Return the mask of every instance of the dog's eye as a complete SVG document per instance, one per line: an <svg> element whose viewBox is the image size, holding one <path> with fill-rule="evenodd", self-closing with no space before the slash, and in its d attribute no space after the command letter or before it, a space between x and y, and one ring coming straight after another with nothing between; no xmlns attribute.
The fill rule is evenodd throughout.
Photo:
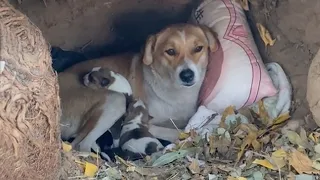
<svg viewBox="0 0 320 180"><path fill-rule="evenodd" d="M203 46L197 46L194 50L195 53L201 52L203 48Z"/></svg>
<svg viewBox="0 0 320 180"><path fill-rule="evenodd" d="M100 83L102 87L103 87L107 86L110 82L109 79L105 78L104 77L101 81L101 83Z"/></svg>
<svg viewBox="0 0 320 180"><path fill-rule="evenodd" d="M169 49L165 51L169 56L175 56L176 55L176 51L173 49Z"/></svg>

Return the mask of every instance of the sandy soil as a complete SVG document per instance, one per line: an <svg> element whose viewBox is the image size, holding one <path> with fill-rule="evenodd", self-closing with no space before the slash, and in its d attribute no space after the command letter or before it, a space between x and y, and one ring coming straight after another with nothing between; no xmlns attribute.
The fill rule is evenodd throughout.
<svg viewBox="0 0 320 180"><path fill-rule="evenodd" d="M27 15L42 31L46 39L54 46L58 46L66 50L76 50L89 54L93 52L103 55L130 50L137 50L144 41L148 34L158 31L161 28L168 24L178 22L183 22L187 20L191 11L193 0L77 0L47 0L46 4L44 0L22 0L21 5L15 0L11 0L12 4ZM251 7L251 11L248 14L251 25L255 28L255 22L259 22L266 26L277 40L274 46L266 49L263 45L258 35L256 30L253 29L260 52L265 62L275 61L281 64L289 77L291 81L294 91L293 105L294 109L293 118L303 120L309 113L306 97L307 79L308 69L311 61L320 46L320 33L319 29L320 19L320 1L314 0L250 0L254 3Z"/></svg>
<svg viewBox="0 0 320 180"><path fill-rule="evenodd" d="M277 39L277 41L273 47L266 49L259 43L260 51L264 58L265 62L272 61L280 63L283 67L289 77L293 87L294 93L293 104L294 102L294 109L293 118L302 119L309 113L309 111L306 99L307 78L309 66L313 57L318 50L320 45L320 33L319 29L320 19L319 9L320 5L320 1L314 0L309 1L299 0L287 0L283 1L273 0L259 0L256 5L251 6L253 10L251 14L257 22L263 23L270 31L273 37Z"/></svg>

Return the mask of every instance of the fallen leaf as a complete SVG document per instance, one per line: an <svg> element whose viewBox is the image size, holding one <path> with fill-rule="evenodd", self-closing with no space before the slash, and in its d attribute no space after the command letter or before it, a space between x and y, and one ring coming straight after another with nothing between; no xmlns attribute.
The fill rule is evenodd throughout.
<svg viewBox="0 0 320 180"><path fill-rule="evenodd" d="M188 138L189 136L190 138L190 134L189 133L181 132L179 134L179 140L183 140Z"/></svg>
<svg viewBox="0 0 320 180"><path fill-rule="evenodd" d="M135 170L135 166L129 166L126 168L126 172L134 172Z"/></svg>
<svg viewBox="0 0 320 180"><path fill-rule="evenodd" d="M320 154L320 144L316 144L318 145L314 146L314 151L319 154Z"/></svg>
<svg viewBox="0 0 320 180"><path fill-rule="evenodd" d="M198 161L195 159L193 159L191 163L188 167L188 168L191 172L193 174L199 174L200 172L200 167Z"/></svg>
<svg viewBox="0 0 320 180"><path fill-rule="evenodd" d="M302 141L299 135L298 133L297 135L297 133L293 131L287 130L285 133L286 136L290 142L291 143L295 145L301 145L302 143Z"/></svg>
<svg viewBox="0 0 320 180"><path fill-rule="evenodd" d="M278 169L280 169L284 167L287 163L287 153L282 149L280 149L272 153L271 158L273 162L271 163Z"/></svg>
<svg viewBox="0 0 320 180"><path fill-rule="evenodd" d="M303 174L299 175L297 175L295 176L295 180L315 180L315 176L311 175Z"/></svg>
<svg viewBox="0 0 320 180"><path fill-rule="evenodd" d="M238 4L239 2L241 6L245 11L249 11L249 7L248 0L237 0L238 2Z"/></svg>
<svg viewBox="0 0 320 180"><path fill-rule="evenodd" d="M107 178L102 180L110 180L112 179L117 180L121 180L122 178L121 172L117 169L115 168L111 167L107 169L106 170Z"/></svg>
<svg viewBox="0 0 320 180"><path fill-rule="evenodd" d="M277 125L282 123L288 120L290 117L289 113L284 113L286 114L283 114L279 116L273 120L273 125Z"/></svg>
<svg viewBox="0 0 320 180"><path fill-rule="evenodd" d="M258 171L255 171L255 173L254 171L252 175L253 179L254 180L264 180L264 178L262 172Z"/></svg>
<svg viewBox="0 0 320 180"><path fill-rule="evenodd" d="M289 156L289 164L300 174L304 174L302 173L309 174L320 174L320 171L315 169L312 167L313 163L309 158L308 156L294 149L293 149Z"/></svg>
<svg viewBox="0 0 320 180"><path fill-rule="evenodd" d="M247 178L241 177L235 177L229 176L228 175L227 180L247 180Z"/></svg>
<svg viewBox="0 0 320 180"><path fill-rule="evenodd" d="M226 153L227 153L231 144L231 141L225 137L223 135L222 138L221 136L217 142L216 141L217 151L220 153L224 155Z"/></svg>
<svg viewBox="0 0 320 180"><path fill-rule="evenodd" d="M215 141L215 137L211 135L209 138L209 150L210 148L209 153L211 154L215 153L215 149L216 150L214 142L215 142L214 139Z"/></svg>
<svg viewBox="0 0 320 180"><path fill-rule="evenodd" d="M256 164L257 164L265 167L269 169L275 170L278 169L274 167L272 163L271 163L267 160L266 159L262 160L261 159L257 159L255 160L251 163Z"/></svg>
<svg viewBox="0 0 320 180"><path fill-rule="evenodd" d="M176 160L184 157L190 153L190 151L184 149L180 149L180 150L173 152L167 153L163 155L153 162L152 166L154 167L159 166L165 165L172 162Z"/></svg>
<svg viewBox="0 0 320 180"><path fill-rule="evenodd" d="M98 167L95 165L91 163L87 162L85 164L85 170L84 175L90 177L94 177L98 170Z"/></svg>
<svg viewBox="0 0 320 180"><path fill-rule="evenodd" d="M240 150L237 156L237 161L235 162L239 162L239 161L243 154L245 149L250 146L251 146L253 142L256 144L255 142L258 136L258 131L256 127L254 125L250 124L241 124L240 126L239 124L239 129L240 129L248 133L248 134L245 138L242 145L241 144Z"/></svg>
<svg viewBox="0 0 320 180"><path fill-rule="evenodd" d="M264 125L269 125L270 121L269 123L269 120L270 119L268 113L265 108L264 105L263 101L261 100L259 101L258 102L258 106L259 112L258 114L261 120Z"/></svg>
<svg viewBox="0 0 320 180"><path fill-rule="evenodd" d="M235 114L235 110L234 112L235 107L234 106L230 106L226 108L222 114L221 120L219 126L220 127L226 129L227 129L227 126L225 121L227 116L230 115Z"/></svg>
<svg viewBox="0 0 320 180"><path fill-rule="evenodd" d="M313 162L312 167L318 170L320 170L320 158L316 159L312 162L312 164Z"/></svg>
<svg viewBox="0 0 320 180"><path fill-rule="evenodd" d="M309 134L309 138L316 143L320 143L319 142L320 133L316 132L313 132Z"/></svg>
<svg viewBox="0 0 320 180"><path fill-rule="evenodd" d="M273 46L276 40L275 39L273 40L269 32L262 24L258 23L256 25L259 32L260 36L264 42L265 46L269 45L272 46Z"/></svg>
<svg viewBox="0 0 320 180"><path fill-rule="evenodd" d="M72 150L72 146L71 145L64 142L62 142L62 148L64 152L70 152Z"/></svg>
<svg viewBox="0 0 320 180"><path fill-rule="evenodd" d="M218 180L218 177L220 176L213 174L208 174L208 180Z"/></svg>

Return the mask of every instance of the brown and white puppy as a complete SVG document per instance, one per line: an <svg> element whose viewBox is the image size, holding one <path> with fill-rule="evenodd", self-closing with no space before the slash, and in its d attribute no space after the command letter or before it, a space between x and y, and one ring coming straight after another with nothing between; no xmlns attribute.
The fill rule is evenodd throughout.
<svg viewBox="0 0 320 180"><path fill-rule="evenodd" d="M162 150L164 148L158 139L157 139L149 132L148 127L149 117L148 112L144 104L141 100L133 100L131 96L133 92L129 83L124 77L119 74L104 68L96 67L92 69L92 71L84 76L84 83L88 88L97 89L102 88L106 88L113 91L124 93L127 97L127 104L129 104L125 118L119 128L119 123L121 119L116 122L110 129L113 139L113 144L112 148L116 148L120 147L122 151L121 154L126 158L131 159L137 159L142 157L146 155L150 155L155 152ZM106 87L107 82L113 83Z"/></svg>
<svg viewBox="0 0 320 180"><path fill-rule="evenodd" d="M73 149L90 152L92 147L95 143L96 140L112 126L114 125L116 121L122 117L126 111L126 97L121 93L119 93L105 89L92 89L83 85L83 79L79 80L79 75L71 73L63 73L63 76L58 76L59 80L62 114L60 122L61 126L61 136L63 140L68 140L72 138L76 138L72 142Z"/></svg>
<svg viewBox="0 0 320 180"><path fill-rule="evenodd" d="M163 149L164 148L160 141L152 135L149 131L148 127L149 117L148 112L144 104L141 100L137 100L130 103L128 108L126 117L122 125L120 137L120 141L119 145L125 157L131 159L135 159L140 158L147 155L150 155Z"/></svg>
<svg viewBox="0 0 320 180"><path fill-rule="evenodd" d="M102 89L102 88L117 92L122 93L126 96L126 103L127 105L131 103L132 103L133 99L132 98L132 89L127 79L121 75L112 71L108 68L94 67L91 71L84 76L83 81L84 85L89 88L94 89ZM109 130L112 136L113 140L112 148L116 148L120 146L119 145L121 129L123 118L120 118ZM94 151L97 147L98 148L95 144L94 147Z"/></svg>
<svg viewBox="0 0 320 180"><path fill-rule="evenodd" d="M183 129L187 124L190 118L196 111L197 106L198 94L204 78L209 57L209 54L217 50L217 42L214 34L209 28L202 26L187 24L180 24L167 27L158 33L148 38L143 55L125 54L82 62L73 66L60 74L60 78L64 78L69 72L78 75L85 73L89 69L96 67L108 68L122 75L128 79L133 90L134 98L139 98L145 102L149 113L153 118L150 122L149 130L155 137L173 142L178 138L178 132L174 127L170 120L171 118L178 128ZM75 82L69 81L68 84L62 84L62 86L70 86L67 88L61 90L66 94L75 92L70 87ZM64 105L64 112L80 113L83 109L72 108ZM115 121L120 118L116 116L112 118L104 119L106 125L110 128ZM107 100L106 103L114 107L116 106L112 100ZM79 121L79 119L64 117L70 121ZM82 99L81 95L77 95L76 99ZM92 130L94 132L98 126L94 126ZM67 101L71 101L70 97ZM83 94L83 92L78 93Z"/></svg>

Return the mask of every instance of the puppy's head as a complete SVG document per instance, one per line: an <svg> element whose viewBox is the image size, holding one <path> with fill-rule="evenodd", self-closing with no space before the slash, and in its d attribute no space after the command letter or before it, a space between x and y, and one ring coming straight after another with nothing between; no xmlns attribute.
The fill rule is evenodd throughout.
<svg viewBox="0 0 320 180"><path fill-rule="evenodd" d="M132 94L132 89L130 85L130 84L125 77L106 68L96 67L84 76L83 81L84 85L90 88L95 89L106 89L114 91L121 93L124 93L130 95Z"/></svg>
<svg viewBox="0 0 320 180"><path fill-rule="evenodd" d="M139 99L140 100L135 100L131 102L130 103L127 110L125 122L132 121L132 120L136 122L135 123L145 124L148 123L149 119L149 117L148 112L144 103Z"/></svg>
<svg viewBox="0 0 320 180"><path fill-rule="evenodd" d="M168 83L172 83L179 86L190 87L198 83L202 84L208 62L209 53L214 52L218 49L217 40L214 33L209 28L205 26L186 24L179 24L170 26L161 31L157 34L149 37L146 43L143 60L144 64L150 67L154 75L157 76Z"/></svg>

